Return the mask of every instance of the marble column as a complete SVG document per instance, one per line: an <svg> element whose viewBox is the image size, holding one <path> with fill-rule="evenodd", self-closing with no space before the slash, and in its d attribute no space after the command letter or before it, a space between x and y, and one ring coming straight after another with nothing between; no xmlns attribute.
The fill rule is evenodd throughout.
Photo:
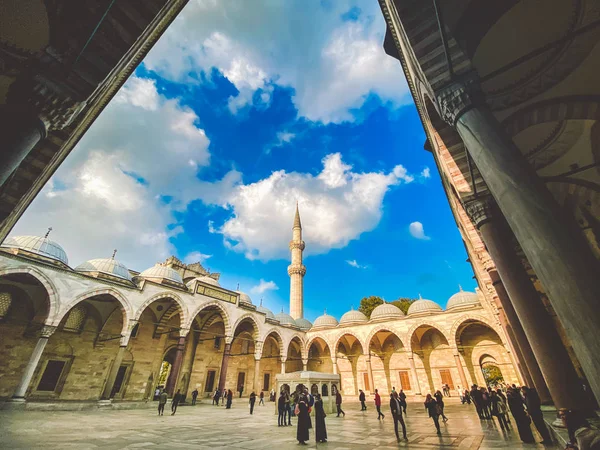
<svg viewBox="0 0 600 450"><path fill-rule="evenodd" d="M286 358L281 358L281 374L285 374L286 372L286 365L285 367L286 362Z"/></svg>
<svg viewBox="0 0 600 450"><path fill-rule="evenodd" d="M178 383L180 371L181 369L185 344L186 336L181 336L178 340L176 348L175 357L174 362L172 366L171 371L166 388L168 395L173 396L175 392L175 389Z"/></svg>
<svg viewBox="0 0 600 450"><path fill-rule="evenodd" d="M456 366L458 370L460 379L461 381L461 386L462 390L469 389L469 387L464 369L461 360L459 353L455 349L454 357Z"/></svg>
<svg viewBox="0 0 600 450"><path fill-rule="evenodd" d="M23 373L20 381L12 397L12 401L24 401L29 386L36 369L37 368L45 347L47 344L50 337L57 328L53 326L44 326L42 329L41 334L35 346Z"/></svg>
<svg viewBox="0 0 600 450"><path fill-rule="evenodd" d="M110 400L112 397L112 392L116 379L127 345L120 345L120 346L114 361L112 365L107 379L101 396L101 400Z"/></svg>
<svg viewBox="0 0 600 450"><path fill-rule="evenodd" d="M598 280L598 264L574 218L560 207L541 179L486 105L476 77L472 74L457 82L453 83L436 92L436 100L443 119L456 128L467 149L545 290L589 382L596 399L600 402L600 339L600 284ZM551 392L554 388L544 373ZM522 318L522 324L526 331L526 319ZM527 334L530 341L535 350L532 338ZM506 287L512 300L512 292Z"/></svg>
<svg viewBox="0 0 600 450"><path fill-rule="evenodd" d="M416 368L414 361L414 356L413 358L412 354L408 358L409 363L413 380L413 384L412 389L415 395L421 395L421 392L417 373Z"/></svg>
<svg viewBox="0 0 600 450"><path fill-rule="evenodd" d="M222 392L225 387L227 373L228 363L230 355L231 349L231 342L226 342L222 359L220 372L219 376L218 389Z"/></svg>
<svg viewBox="0 0 600 450"><path fill-rule="evenodd" d="M189 334L189 342L185 349L182 366L180 379L182 380L187 379L186 384L179 387L186 398L186 401L188 401L187 396L190 389L191 376L195 360L195 356L197 348L199 337L199 333L192 331Z"/></svg>
<svg viewBox="0 0 600 450"><path fill-rule="evenodd" d="M332 362L333 374L338 374L337 359L338 358L334 358L336 357L332 358Z"/></svg>
<svg viewBox="0 0 600 450"><path fill-rule="evenodd" d="M375 387L374 386L374 382L372 368L370 355L365 355L366 357L366 361L368 376L370 387L370 392L374 392Z"/></svg>
<svg viewBox="0 0 600 450"><path fill-rule="evenodd" d="M493 201L490 197L485 197L466 204L466 210L474 224L479 230L483 241L496 266L498 273L526 335L550 392L556 408L580 409L585 403L580 381L561 339L543 303L525 271L519 258L515 252L509 231L503 224L500 217L494 218L495 209Z"/></svg>
<svg viewBox="0 0 600 450"><path fill-rule="evenodd" d="M254 373L254 378L253 387L255 391L258 395L262 390L260 384L260 358L255 356Z"/></svg>
<svg viewBox="0 0 600 450"><path fill-rule="evenodd" d="M308 359L302 359L303 369L301 370L306 371L308 370Z"/></svg>

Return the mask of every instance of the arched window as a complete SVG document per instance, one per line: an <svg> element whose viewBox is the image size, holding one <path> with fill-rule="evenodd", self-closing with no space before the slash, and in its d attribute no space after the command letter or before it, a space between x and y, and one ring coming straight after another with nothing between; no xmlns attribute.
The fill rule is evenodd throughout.
<svg viewBox="0 0 600 450"><path fill-rule="evenodd" d="M84 305L77 305L70 311L64 325L63 330L69 332L79 333L83 328L85 321L87 313L86 309Z"/></svg>
<svg viewBox="0 0 600 450"><path fill-rule="evenodd" d="M316 395L319 393L319 388L317 384L313 384L311 387L311 395L315 396Z"/></svg>
<svg viewBox="0 0 600 450"><path fill-rule="evenodd" d="M12 302L12 296L10 293L6 292L1 292L0 295L0 319L2 319L7 316L11 306Z"/></svg>
<svg viewBox="0 0 600 450"><path fill-rule="evenodd" d="M328 390L328 386L327 384L323 384L322 387L322 391L321 395L324 397L328 397L329 395Z"/></svg>

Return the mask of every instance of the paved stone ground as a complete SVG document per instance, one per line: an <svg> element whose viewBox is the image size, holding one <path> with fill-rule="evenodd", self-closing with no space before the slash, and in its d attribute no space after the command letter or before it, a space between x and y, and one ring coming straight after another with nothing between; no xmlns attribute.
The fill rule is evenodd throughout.
<svg viewBox="0 0 600 450"><path fill-rule="evenodd" d="M167 415L158 417L153 409L89 411L78 412L0 411L0 448L23 449L182 449L188 448L201 449L225 448L230 449L301 449L295 440L296 426L278 428L273 402L256 408L254 416L250 416L246 400L235 400L231 410L209 405L207 400L204 404L180 407L175 416ZM373 405L364 413L360 412L360 404L347 402L344 406L346 418L327 415L329 443L317 445L321 449L337 450L354 449L396 449L400 448L423 449L521 449L544 448L541 444L522 444L516 431L502 433L497 421L479 421L472 405L460 405L456 399L450 399L446 404L447 424L442 425L442 436L436 435L433 423L426 415L421 402L409 402L407 418L408 442L396 443L387 403L382 409L387 418L379 422ZM317 448L311 429L311 443L306 448Z"/></svg>

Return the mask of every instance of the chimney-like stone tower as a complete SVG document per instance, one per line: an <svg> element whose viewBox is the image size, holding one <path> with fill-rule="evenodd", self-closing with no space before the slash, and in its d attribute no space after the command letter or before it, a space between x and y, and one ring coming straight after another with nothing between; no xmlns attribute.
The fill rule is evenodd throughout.
<svg viewBox="0 0 600 450"><path fill-rule="evenodd" d="M293 237L289 245L291 253L291 263L288 267L288 273L290 277L290 314L293 319L303 318L303 278L306 272L306 268L302 262L302 254L305 247L305 243L302 239L302 230L299 211L297 203L293 227Z"/></svg>

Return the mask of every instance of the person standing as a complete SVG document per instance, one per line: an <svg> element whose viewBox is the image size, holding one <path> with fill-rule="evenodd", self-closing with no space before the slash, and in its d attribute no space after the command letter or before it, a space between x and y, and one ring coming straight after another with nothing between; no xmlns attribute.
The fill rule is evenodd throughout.
<svg viewBox="0 0 600 450"><path fill-rule="evenodd" d="M402 388L401 388L399 393L396 395L398 395L398 399L405 415L406 415L407 403L406 399L407 397Z"/></svg>
<svg viewBox="0 0 600 450"><path fill-rule="evenodd" d="M260 392L259 401L259 406L261 405L265 406L264 399L264 392L262 391Z"/></svg>
<svg viewBox="0 0 600 450"><path fill-rule="evenodd" d="M444 405L443 396L442 394L439 390L435 392L434 397L439 407L439 410L444 422L447 422L448 420L444 413Z"/></svg>
<svg viewBox="0 0 600 450"><path fill-rule="evenodd" d="M179 389L178 389L172 400L171 411L172 411L172 415L175 415L177 408L179 404L183 399L183 395L181 394Z"/></svg>
<svg viewBox="0 0 600 450"><path fill-rule="evenodd" d="M336 392L336 399L337 417L339 417L341 413L342 415L343 413L343 417L345 417L345 413L342 409L341 404L342 406L342 398L341 394L338 389Z"/></svg>
<svg viewBox="0 0 600 450"><path fill-rule="evenodd" d="M460 386L458 386L456 390L458 396L462 404L463 402L464 404L463 396L463 392Z"/></svg>
<svg viewBox="0 0 600 450"><path fill-rule="evenodd" d="M167 402L168 397L166 391L164 390L159 394L158 399L159 402L158 407L158 415L164 415L164 409Z"/></svg>
<svg viewBox="0 0 600 450"><path fill-rule="evenodd" d="M160 387L157 387L154 393L154 397L153 400L158 400L161 393L161 391Z"/></svg>
<svg viewBox="0 0 600 450"><path fill-rule="evenodd" d="M378 393L378 389L375 389L375 398L374 398L376 409L378 413L378 420L381 420L381 418L385 418L385 416L381 411L381 398L379 394Z"/></svg>
<svg viewBox="0 0 600 450"><path fill-rule="evenodd" d="M227 398L226 409L231 409L233 394L233 393L230 388L228 391L227 389Z"/></svg>
<svg viewBox="0 0 600 450"><path fill-rule="evenodd" d="M286 415L286 403L285 392L281 390L280 396L278 400L278 426L285 426L286 424L285 413Z"/></svg>
<svg viewBox="0 0 600 450"><path fill-rule="evenodd" d="M192 406L194 406L195 405L197 400L198 394L199 393L197 389L193 390L195 391L192 391Z"/></svg>
<svg viewBox="0 0 600 450"><path fill-rule="evenodd" d="M394 424L394 428L396 437L398 443L400 440L398 429L398 423L400 423L402 427L403 435L403 439L407 440L406 427L402 414L401 404L399 400L399 396L395 391L390 394L390 408Z"/></svg>
<svg viewBox="0 0 600 450"><path fill-rule="evenodd" d="M361 411L366 411L367 407L366 406L366 398L365 393L361 390L359 388L359 400L361 403Z"/></svg>
<svg viewBox="0 0 600 450"><path fill-rule="evenodd" d="M527 408L527 411L536 428L543 439L542 444L552 444L552 439L548 429L544 421L541 409L541 401L535 389L523 386L522 391L524 395L524 402Z"/></svg>
<svg viewBox="0 0 600 450"><path fill-rule="evenodd" d="M306 445L306 443L309 439L309 426L308 399L302 394L297 401L295 412L298 419L297 424L297 439L300 445Z"/></svg>
<svg viewBox="0 0 600 450"><path fill-rule="evenodd" d="M432 398L431 394L427 394L425 403L424 401L425 408L428 412L429 417L432 418L437 431L437 434L441 434L439 422L439 418L440 412L439 406L436 400Z"/></svg>
<svg viewBox="0 0 600 450"><path fill-rule="evenodd" d="M250 413L252 416L254 408L256 399L256 395L254 391L251 393L249 397Z"/></svg>
<svg viewBox="0 0 600 450"><path fill-rule="evenodd" d="M223 405L224 404L226 399L227 399L228 393L231 390L224 389L221 395L221 405Z"/></svg>
<svg viewBox="0 0 600 450"><path fill-rule="evenodd" d="M243 384L241 384L238 386L239 398L243 397L242 396L242 395L244 388Z"/></svg>
<svg viewBox="0 0 600 450"><path fill-rule="evenodd" d="M522 441L528 443L534 443L535 441L530 426L531 420L527 415L525 411L522 397L516 388L511 387L508 388L506 393L508 405L516 423L519 435Z"/></svg>
<svg viewBox="0 0 600 450"><path fill-rule="evenodd" d="M465 402L470 405L471 403L471 397L469 392L466 388L464 391L463 398L463 405Z"/></svg>
<svg viewBox="0 0 600 450"><path fill-rule="evenodd" d="M483 414L486 420L491 420L492 418L490 412L490 405L489 394L486 388L482 387L480 388L482 405L481 406Z"/></svg>
<svg viewBox="0 0 600 450"><path fill-rule="evenodd" d="M480 419L484 419L482 406L483 402L482 396L480 391L477 386L478 385L473 385L470 394L470 396L476 409L478 415Z"/></svg>
<svg viewBox="0 0 600 450"><path fill-rule="evenodd" d="M217 389L216 389L213 395L213 405L219 406L219 401L221 396L221 392Z"/></svg>
<svg viewBox="0 0 600 450"><path fill-rule="evenodd" d="M491 411L492 416L497 416L502 430L508 430L508 423L506 419L507 407L503 400L496 392L492 391L490 395Z"/></svg>
<svg viewBox="0 0 600 450"><path fill-rule="evenodd" d="M316 442L319 443L319 442L323 443L327 442L327 433L325 421L326 414L324 410L322 398L320 394L316 394L314 408L315 406L315 430Z"/></svg>

